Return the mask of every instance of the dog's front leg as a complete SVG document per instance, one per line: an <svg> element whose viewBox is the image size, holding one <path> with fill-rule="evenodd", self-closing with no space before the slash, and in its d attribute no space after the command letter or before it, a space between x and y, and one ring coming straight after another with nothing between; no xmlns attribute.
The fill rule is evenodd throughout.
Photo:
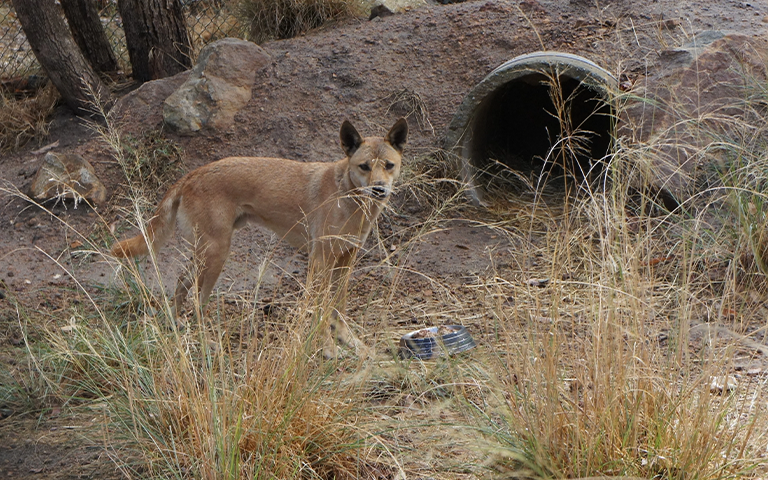
<svg viewBox="0 0 768 480"><path fill-rule="evenodd" d="M353 263L357 253L357 249L346 251L346 252L336 257L331 273L331 283L333 303L334 310L340 315L346 314L347 300L347 292L349 279Z"/></svg>
<svg viewBox="0 0 768 480"><path fill-rule="evenodd" d="M324 320L329 319L327 312L332 311L329 326L329 333L333 332L336 313L333 309L334 301L332 283L332 275L333 260L331 256L331 249L326 242L317 242L312 247L309 261L307 283L307 290L313 303L320 313L319 318ZM334 339L334 335L325 335L323 353L325 358L336 358L339 352Z"/></svg>
<svg viewBox="0 0 768 480"><path fill-rule="evenodd" d="M357 249L351 249L337 257L333 268L331 274L332 293L334 302L334 309L332 315L330 326L335 338L344 345L350 348L354 348L359 357L371 357L372 353L366 345L354 335L345 320L347 301L348 284L353 264L357 254Z"/></svg>
<svg viewBox="0 0 768 480"><path fill-rule="evenodd" d="M330 311L329 324L330 333L324 347L324 354L326 358L337 358L340 348L335 344L337 340L346 346L355 349L359 355L366 355L365 346L350 330L344 319L347 301L347 287L352 265L358 250L339 250L337 245L336 251L330 244L320 244L311 252L308 284L313 295L317 296L319 306L325 311Z"/></svg>

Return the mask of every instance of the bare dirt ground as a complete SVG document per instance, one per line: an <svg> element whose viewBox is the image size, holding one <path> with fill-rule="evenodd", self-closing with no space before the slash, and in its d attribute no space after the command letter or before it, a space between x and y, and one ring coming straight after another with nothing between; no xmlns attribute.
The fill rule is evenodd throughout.
<svg viewBox="0 0 768 480"><path fill-rule="evenodd" d="M768 25L768 6L764 2L675 0L642 1L526 0L521 1L477 1L448 5L431 5L372 21L354 20L324 28L295 39L264 44L273 61L265 78L254 87L252 100L228 131L187 138L168 136L182 148L184 167L175 175L228 155L280 156L300 160L335 160L341 157L337 131L343 119L350 119L364 135L381 134L400 115L409 115L410 133L406 162L441 148L443 134L464 94L494 68L514 56L541 50L556 50L585 56L617 75L624 73L633 78L653 71L662 50L685 42L696 32L713 29L765 36ZM50 214L11 195L0 195L0 362L12 370L25 348L18 323L19 315L9 298L55 323L67 321L56 316L84 298L74 279L82 283L86 293L114 283L114 265L97 256L77 252L89 238L98 247L104 224L116 223L121 233L130 228L118 206L127 206L121 173L107 149L80 121L63 110L56 114L47 143L59 141L58 151L79 153L91 161L112 195L110 203L95 210L69 204L50 206ZM478 212L460 208L435 232L424 237L405 263L424 275L405 278L398 296L390 301L403 314L384 319L377 331L389 331L391 338L427 323L428 312L420 312L418 305L427 296L437 295L426 278L438 279L452 293L468 300L478 293L465 285L490 266L488 250L497 251L494 268L512 268L515 247L486 228L475 228L469 218ZM31 417L1 409L0 430L0 478L120 478L99 443L94 415L63 418L59 408ZM237 303L255 286L254 274L266 251L271 251L266 297L288 298L305 272L306 258L254 227L237 233L230 261L218 283L220 293ZM381 219L380 228L387 244L371 246L352 282L353 297L366 299L369 282L382 282L381 274L365 270L402 243L408 229L431 213L402 189L394 202L394 212ZM37 146L0 158L0 178L24 191L43 158L30 153ZM136 135L160 127L159 104L125 115L123 129ZM175 281L178 262L168 259L163 277L168 285ZM527 263L531 276L537 276L535 259ZM451 314L447 297L442 315ZM482 337L483 320L478 318L478 335ZM352 316L362 304L353 302Z"/></svg>

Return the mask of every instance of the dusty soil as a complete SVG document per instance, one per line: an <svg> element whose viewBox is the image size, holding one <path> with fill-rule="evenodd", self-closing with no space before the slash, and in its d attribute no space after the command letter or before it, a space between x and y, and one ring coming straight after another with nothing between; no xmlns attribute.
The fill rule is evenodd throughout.
<svg viewBox="0 0 768 480"><path fill-rule="evenodd" d="M411 127L406 162L440 149L443 134L464 94L494 68L512 57L538 50L557 50L586 56L613 73L637 77L653 70L663 49L683 43L698 31L714 29L764 36L768 27L768 7L763 2L684 0L656 0L641 6L627 0L527 0L519 1L477 1L448 5L431 5L372 21L354 20L328 27L292 40L264 44L273 61L264 79L253 87L253 98L229 130L188 138L168 136L182 148L184 166L173 177L218 158L231 155L258 155L329 161L341 158L337 138L340 122L349 118L364 135L382 134L398 116L408 115ZM0 353L7 369L24 353L14 301L31 311L40 311L53 323L66 321L56 316L85 295L115 284L114 264L97 254L84 253L82 245L104 250L105 225L114 224L122 235L131 228L119 207L127 206L121 173L107 149L78 119L60 109L44 144L59 141L58 151L79 153L91 161L112 194L109 204L94 210L84 205L58 204L44 211L7 192L0 194ZM433 233L425 235L403 263L422 275L404 278L399 295L391 301L409 315L385 318L378 328L387 341L434 322L417 306L421 300L439 293L425 278L435 279L452 294L470 298L476 294L464 285L489 267L489 249L496 252L494 269L514 264L514 246L487 228L476 228L460 208ZM70 435L59 411L45 410L38 416L28 417L0 405L5 418L0 421L0 476L7 478L111 478L120 476L98 445L98 433ZM221 295L235 302L248 297L255 284L255 270L269 251L265 298L288 301L305 273L306 258L259 229L249 228L236 234L232 256L217 286ZM431 212L402 189L394 202L396 213L384 216L379 225L384 244L372 245L352 281L353 296L366 299L370 282L382 282L382 274L366 270L413 235L408 228L421 222ZM0 157L0 177L5 185L25 191L42 158L31 153L34 148ZM161 127L159 104L125 114L123 129L135 135ZM165 284L174 283L179 261L169 258L163 262ZM92 419L72 418L77 429L84 429ZM459 315L449 309L450 297L441 315ZM530 276L543 276L530 261ZM353 301L352 314L365 306ZM477 330L481 337L484 324L478 319ZM465 324L472 323L471 315L465 312ZM157 201L166 187L157 190Z"/></svg>

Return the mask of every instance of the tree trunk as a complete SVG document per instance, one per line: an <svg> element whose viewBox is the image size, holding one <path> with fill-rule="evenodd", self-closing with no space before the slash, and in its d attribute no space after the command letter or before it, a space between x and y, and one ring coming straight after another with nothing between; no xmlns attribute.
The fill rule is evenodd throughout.
<svg viewBox="0 0 768 480"><path fill-rule="evenodd" d="M118 70L118 63L101 22L95 0L60 0L71 31L75 40L81 51L97 73L104 73L114 72Z"/></svg>
<svg viewBox="0 0 768 480"><path fill-rule="evenodd" d="M109 106L110 94L78 48L69 30L59 9L53 0L13 0L13 5L28 41L37 59L68 106L78 114L93 113L93 102L96 101L103 106Z"/></svg>
<svg viewBox="0 0 768 480"><path fill-rule="evenodd" d="M123 22L134 79L141 82L170 76L186 70L191 67L191 46L180 0L118 0L118 6Z"/></svg>

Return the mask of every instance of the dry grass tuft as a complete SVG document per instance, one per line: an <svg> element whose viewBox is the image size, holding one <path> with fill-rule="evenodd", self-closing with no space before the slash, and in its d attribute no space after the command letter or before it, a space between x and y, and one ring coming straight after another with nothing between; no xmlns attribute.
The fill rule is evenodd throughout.
<svg viewBox="0 0 768 480"><path fill-rule="evenodd" d="M141 185L144 191L151 192L165 189L170 183L176 179L178 171L183 168L181 147L173 141L164 136L161 129L147 131L138 137L129 137L124 140L125 155L128 160L124 164L124 172L129 182L135 185Z"/></svg>
<svg viewBox="0 0 768 480"><path fill-rule="evenodd" d="M58 91L50 83L45 87L39 90L34 96L28 97L16 98L0 90L0 151L9 151L18 149L26 145L31 141L41 141L48 133L49 118L59 98Z"/></svg>
<svg viewBox="0 0 768 480"><path fill-rule="evenodd" d="M380 100L383 104L387 105L387 114L391 112L399 116L415 120L420 129L424 131L428 130L434 135L435 131L429 117L429 113L425 102L419 93L407 89L403 89L386 96Z"/></svg>
<svg viewBox="0 0 768 480"><path fill-rule="evenodd" d="M45 361L61 373L55 381L61 395L79 399L106 398L105 415L113 425L108 444L124 450L118 457L140 461L153 477L185 472L195 478L358 478L379 467L370 455L373 447L355 424L360 405L353 400L360 397L353 385L345 384L335 375L335 366L318 360L318 337L309 321L293 321L291 326L276 325L277 332L263 331L265 338L279 338L276 343L245 339L227 333L218 321L207 321L188 326L188 332L169 331L161 318L145 315L139 320L116 328L114 320L72 317L69 329L48 331L47 338L53 350ZM138 473L130 463L117 463L129 474Z"/></svg>
<svg viewBox="0 0 768 480"><path fill-rule="evenodd" d="M283 39L295 37L310 30L321 26L330 21L360 15L362 11L362 3L358 1L326 0L243 0L239 6L239 15L245 25L249 25L249 40L259 43L272 39Z"/></svg>

